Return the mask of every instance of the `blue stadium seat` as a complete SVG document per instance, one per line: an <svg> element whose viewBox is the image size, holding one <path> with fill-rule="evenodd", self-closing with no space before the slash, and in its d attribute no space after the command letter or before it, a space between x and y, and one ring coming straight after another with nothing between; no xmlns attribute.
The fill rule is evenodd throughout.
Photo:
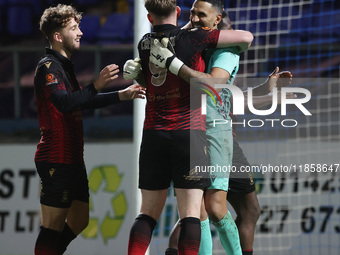
<svg viewBox="0 0 340 255"><path fill-rule="evenodd" d="M2 34L3 30L3 23L2 25L3 22L2 21L3 17L1 5L0 6L0 36Z"/></svg>
<svg viewBox="0 0 340 255"><path fill-rule="evenodd" d="M98 42L101 44L112 44L123 43L127 40L128 40L129 33L131 34L132 27L129 14L113 13L115 14L111 14L107 17L106 21L101 28L98 34Z"/></svg>
<svg viewBox="0 0 340 255"><path fill-rule="evenodd" d="M83 33L82 40L84 40L85 43L92 43L96 41L97 39L98 32L99 32L101 27L100 20L100 16L98 15L83 15L82 20L81 18L80 28Z"/></svg>
<svg viewBox="0 0 340 255"><path fill-rule="evenodd" d="M27 35L31 33L32 31L32 9L28 6L9 6L7 9L7 29L10 34L15 36L20 35Z"/></svg>
<svg viewBox="0 0 340 255"><path fill-rule="evenodd" d="M32 9L34 13L33 14L37 16L40 16L42 13L42 1L40 0L6 0L9 7L10 6L16 6L21 5L30 6Z"/></svg>
<svg viewBox="0 0 340 255"><path fill-rule="evenodd" d="M93 6L99 3L98 2L97 0L76 0L75 3L76 1L77 5L84 6Z"/></svg>
<svg viewBox="0 0 340 255"><path fill-rule="evenodd" d="M193 2L194 1L188 0L178 0L177 3L178 7L179 5L181 9L188 9L190 10L192 6Z"/></svg>
<svg viewBox="0 0 340 255"><path fill-rule="evenodd" d="M0 34L2 34L4 28L3 27L3 20L5 12L4 12L6 1L7 0L0 0Z"/></svg>

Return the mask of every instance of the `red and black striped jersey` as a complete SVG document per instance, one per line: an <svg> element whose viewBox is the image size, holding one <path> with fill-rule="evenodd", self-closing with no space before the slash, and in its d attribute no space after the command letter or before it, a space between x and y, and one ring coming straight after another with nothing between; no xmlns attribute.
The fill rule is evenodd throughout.
<svg viewBox="0 0 340 255"><path fill-rule="evenodd" d="M188 30L167 24L153 27L153 33L146 34L140 41L138 47L140 57L142 61L142 70L147 86L147 95L146 114L144 124L144 129L163 130L183 130L190 129L205 130L205 116L201 114L200 105L190 106L190 85L183 80L166 69L160 68L149 61L151 43L154 38L160 35L169 38L175 50L177 57L192 69L203 72L205 68L205 64L201 52L207 48L215 48L218 41L220 31L200 28L197 28Z"/></svg>
<svg viewBox="0 0 340 255"><path fill-rule="evenodd" d="M35 156L35 161L42 161L50 163L83 164L83 143L83 133L82 108L100 108L120 101L117 92L111 93L98 93L93 84L91 84L83 88L78 83L74 71L72 62L63 56L59 52L46 48L46 54L40 61L37 67L34 81L35 93L39 122L41 133L41 139L37 146L37 150Z"/></svg>

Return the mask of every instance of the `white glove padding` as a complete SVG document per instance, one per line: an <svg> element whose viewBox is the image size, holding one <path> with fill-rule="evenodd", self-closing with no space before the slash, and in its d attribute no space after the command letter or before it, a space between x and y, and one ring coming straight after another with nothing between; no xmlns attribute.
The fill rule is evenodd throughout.
<svg viewBox="0 0 340 255"><path fill-rule="evenodd" d="M123 69L123 76L125 80L134 80L138 79L141 73L141 66L140 61L142 61L138 58L136 58L133 60L131 59L125 62Z"/></svg>
<svg viewBox="0 0 340 255"><path fill-rule="evenodd" d="M152 45L151 43L150 56L150 61L160 67L169 69L173 74L178 75L180 69L184 63L177 58L174 53L167 48L169 42L169 38L163 38L161 44L158 39L154 39L154 41Z"/></svg>

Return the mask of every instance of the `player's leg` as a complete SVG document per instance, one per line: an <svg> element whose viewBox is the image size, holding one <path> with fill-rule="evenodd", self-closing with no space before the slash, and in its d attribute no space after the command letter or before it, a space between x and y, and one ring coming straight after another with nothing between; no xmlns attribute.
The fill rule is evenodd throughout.
<svg viewBox="0 0 340 255"><path fill-rule="evenodd" d="M242 250L244 255L251 255L253 250L254 235L256 223L260 215L261 210L255 191L255 187L253 179L251 173L243 172L239 171L241 166L250 166L250 165L243 152L236 140L234 140L234 144L233 165L237 171L231 173L229 184L228 200L235 210L237 216L235 221L238 227L240 238Z"/></svg>
<svg viewBox="0 0 340 255"><path fill-rule="evenodd" d="M176 188L176 193L179 215L180 219L179 223L180 227L178 242L178 250L180 255L191 255L198 254L200 243L201 235L200 214L200 210L203 193L203 189L184 189Z"/></svg>
<svg viewBox="0 0 340 255"><path fill-rule="evenodd" d="M72 182L71 191L73 200L71 206L68 211L66 222L62 231L62 244L61 246L62 252L65 252L67 248L71 241L75 239L87 226L89 221L89 195L88 180L85 165L78 166L80 167L75 167L72 177Z"/></svg>
<svg viewBox="0 0 340 255"><path fill-rule="evenodd" d="M151 241L152 234L154 229L163 209L166 200L167 194L167 189L157 190L146 190L142 189L142 201L140 213L135 220L130 231L128 251L128 254L138 255L139 253L144 255Z"/></svg>
<svg viewBox="0 0 340 255"><path fill-rule="evenodd" d="M63 228L62 233L62 251L65 252L67 247L70 243L73 240L87 227L89 220L89 204L90 203L77 200L74 200L68 212L66 222Z"/></svg>
<svg viewBox="0 0 340 255"><path fill-rule="evenodd" d="M205 196L205 206L208 213L210 219L216 228L218 232L221 243L223 247L227 254L242 254L241 249L239 236L237 227L227 207L227 203L225 202L227 193L223 190L207 189ZM214 183L216 186L216 179Z"/></svg>
<svg viewBox="0 0 340 255"><path fill-rule="evenodd" d="M41 181L41 193L40 197L42 225L35 244L35 254L38 255L53 254L51 255L62 254L63 250L62 243L63 245L63 238L62 231L64 227L68 212L72 202L72 195L70 187L70 182L72 178L72 172L74 169L68 165L41 163L37 162L36 165Z"/></svg>
<svg viewBox="0 0 340 255"><path fill-rule="evenodd" d="M178 255L178 240L180 229L179 220L178 220L173 227L171 231L169 236L169 240L168 247L165 252L165 255Z"/></svg>
<svg viewBox="0 0 340 255"><path fill-rule="evenodd" d="M209 176L198 171L195 171L196 166L207 166L209 162L209 156L207 150L207 142L205 132L200 130L184 130L171 133L171 138L172 142L170 147L171 167L172 178L176 192L177 202L180 220L180 230L178 242L178 250L180 255L185 254L197 254L199 249L201 236L200 219L200 211L203 194L203 189L209 187L211 183Z"/></svg>
<svg viewBox="0 0 340 255"><path fill-rule="evenodd" d="M169 167L168 156L168 133L160 131L144 130L142 140L139 163L139 188L141 189L142 199L140 214L137 217L131 228L130 232L128 248L128 254L132 254L136 255L140 254L144 255L151 241L152 233L161 213L165 203L167 195L167 190L170 186L171 178L171 173Z"/></svg>
<svg viewBox="0 0 340 255"><path fill-rule="evenodd" d="M212 254L212 238L210 228L209 219L206 211L204 205L204 199L202 199L200 216L201 226L201 239L199 251L198 255L208 255ZM168 248L165 253L165 255L177 255L178 253L178 239L180 230L179 221L179 219L175 224L171 231L169 238L169 243Z"/></svg>
<svg viewBox="0 0 340 255"><path fill-rule="evenodd" d="M242 195L238 195L234 193L230 193L228 196L228 200L235 210L237 217L235 221L239 231L240 238L242 250L244 255L251 255L253 248L254 236L256 223L260 215L261 210L255 191L251 192L252 193Z"/></svg>
<svg viewBox="0 0 340 255"><path fill-rule="evenodd" d="M230 126L224 125L213 126L209 125L206 132L209 143L210 159L211 165L216 167L215 172L211 173L212 185L206 190L204 199L205 201L205 207L210 220L215 226L219 234L219 237L222 245L227 254L241 254L241 249L240 242L236 225L232 217L228 211L226 200L229 182L229 172L232 161L233 149L233 144L232 131ZM211 115L219 116L212 106L212 109L208 108Z"/></svg>
<svg viewBox="0 0 340 255"><path fill-rule="evenodd" d="M210 223L207 212L205 208L204 197L202 200L200 217L201 225L201 240L200 244L199 251L198 255L212 255L212 247L213 249L212 237L210 227Z"/></svg>

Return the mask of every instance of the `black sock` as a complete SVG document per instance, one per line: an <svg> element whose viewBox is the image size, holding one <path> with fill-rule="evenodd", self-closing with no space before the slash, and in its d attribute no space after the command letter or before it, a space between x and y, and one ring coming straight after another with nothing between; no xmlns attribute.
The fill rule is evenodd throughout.
<svg viewBox="0 0 340 255"><path fill-rule="evenodd" d="M242 250L242 255L253 255L253 250Z"/></svg>
<svg viewBox="0 0 340 255"><path fill-rule="evenodd" d="M152 233L157 222L151 217L147 215L143 214L140 214L136 219L130 231L128 250L128 254L145 254L146 251L150 243L151 239Z"/></svg>
<svg viewBox="0 0 340 255"><path fill-rule="evenodd" d="M60 247L62 237L61 232L46 228L42 226L41 225L40 230L35 246L35 255L62 255Z"/></svg>
<svg viewBox="0 0 340 255"><path fill-rule="evenodd" d="M73 240L77 237L73 232L69 226L68 226L66 222L64 228L61 233L62 235L61 243L62 242L60 249L61 248L62 255L65 251L66 251L67 247L70 243Z"/></svg>
<svg viewBox="0 0 340 255"><path fill-rule="evenodd" d="M173 248L167 248L165 252L165 255L178 255L178 250Z"/></svg>
<svg viewBox="0 0 340 255"><path fill-rule="evenodd" d="M178 243L178 249L180 254L186 255L197 254L199 250L201 235L201 228L200 219L198 218L191 217L188 217L181 219L179 223L180 225L180 231Z"/></svg>

